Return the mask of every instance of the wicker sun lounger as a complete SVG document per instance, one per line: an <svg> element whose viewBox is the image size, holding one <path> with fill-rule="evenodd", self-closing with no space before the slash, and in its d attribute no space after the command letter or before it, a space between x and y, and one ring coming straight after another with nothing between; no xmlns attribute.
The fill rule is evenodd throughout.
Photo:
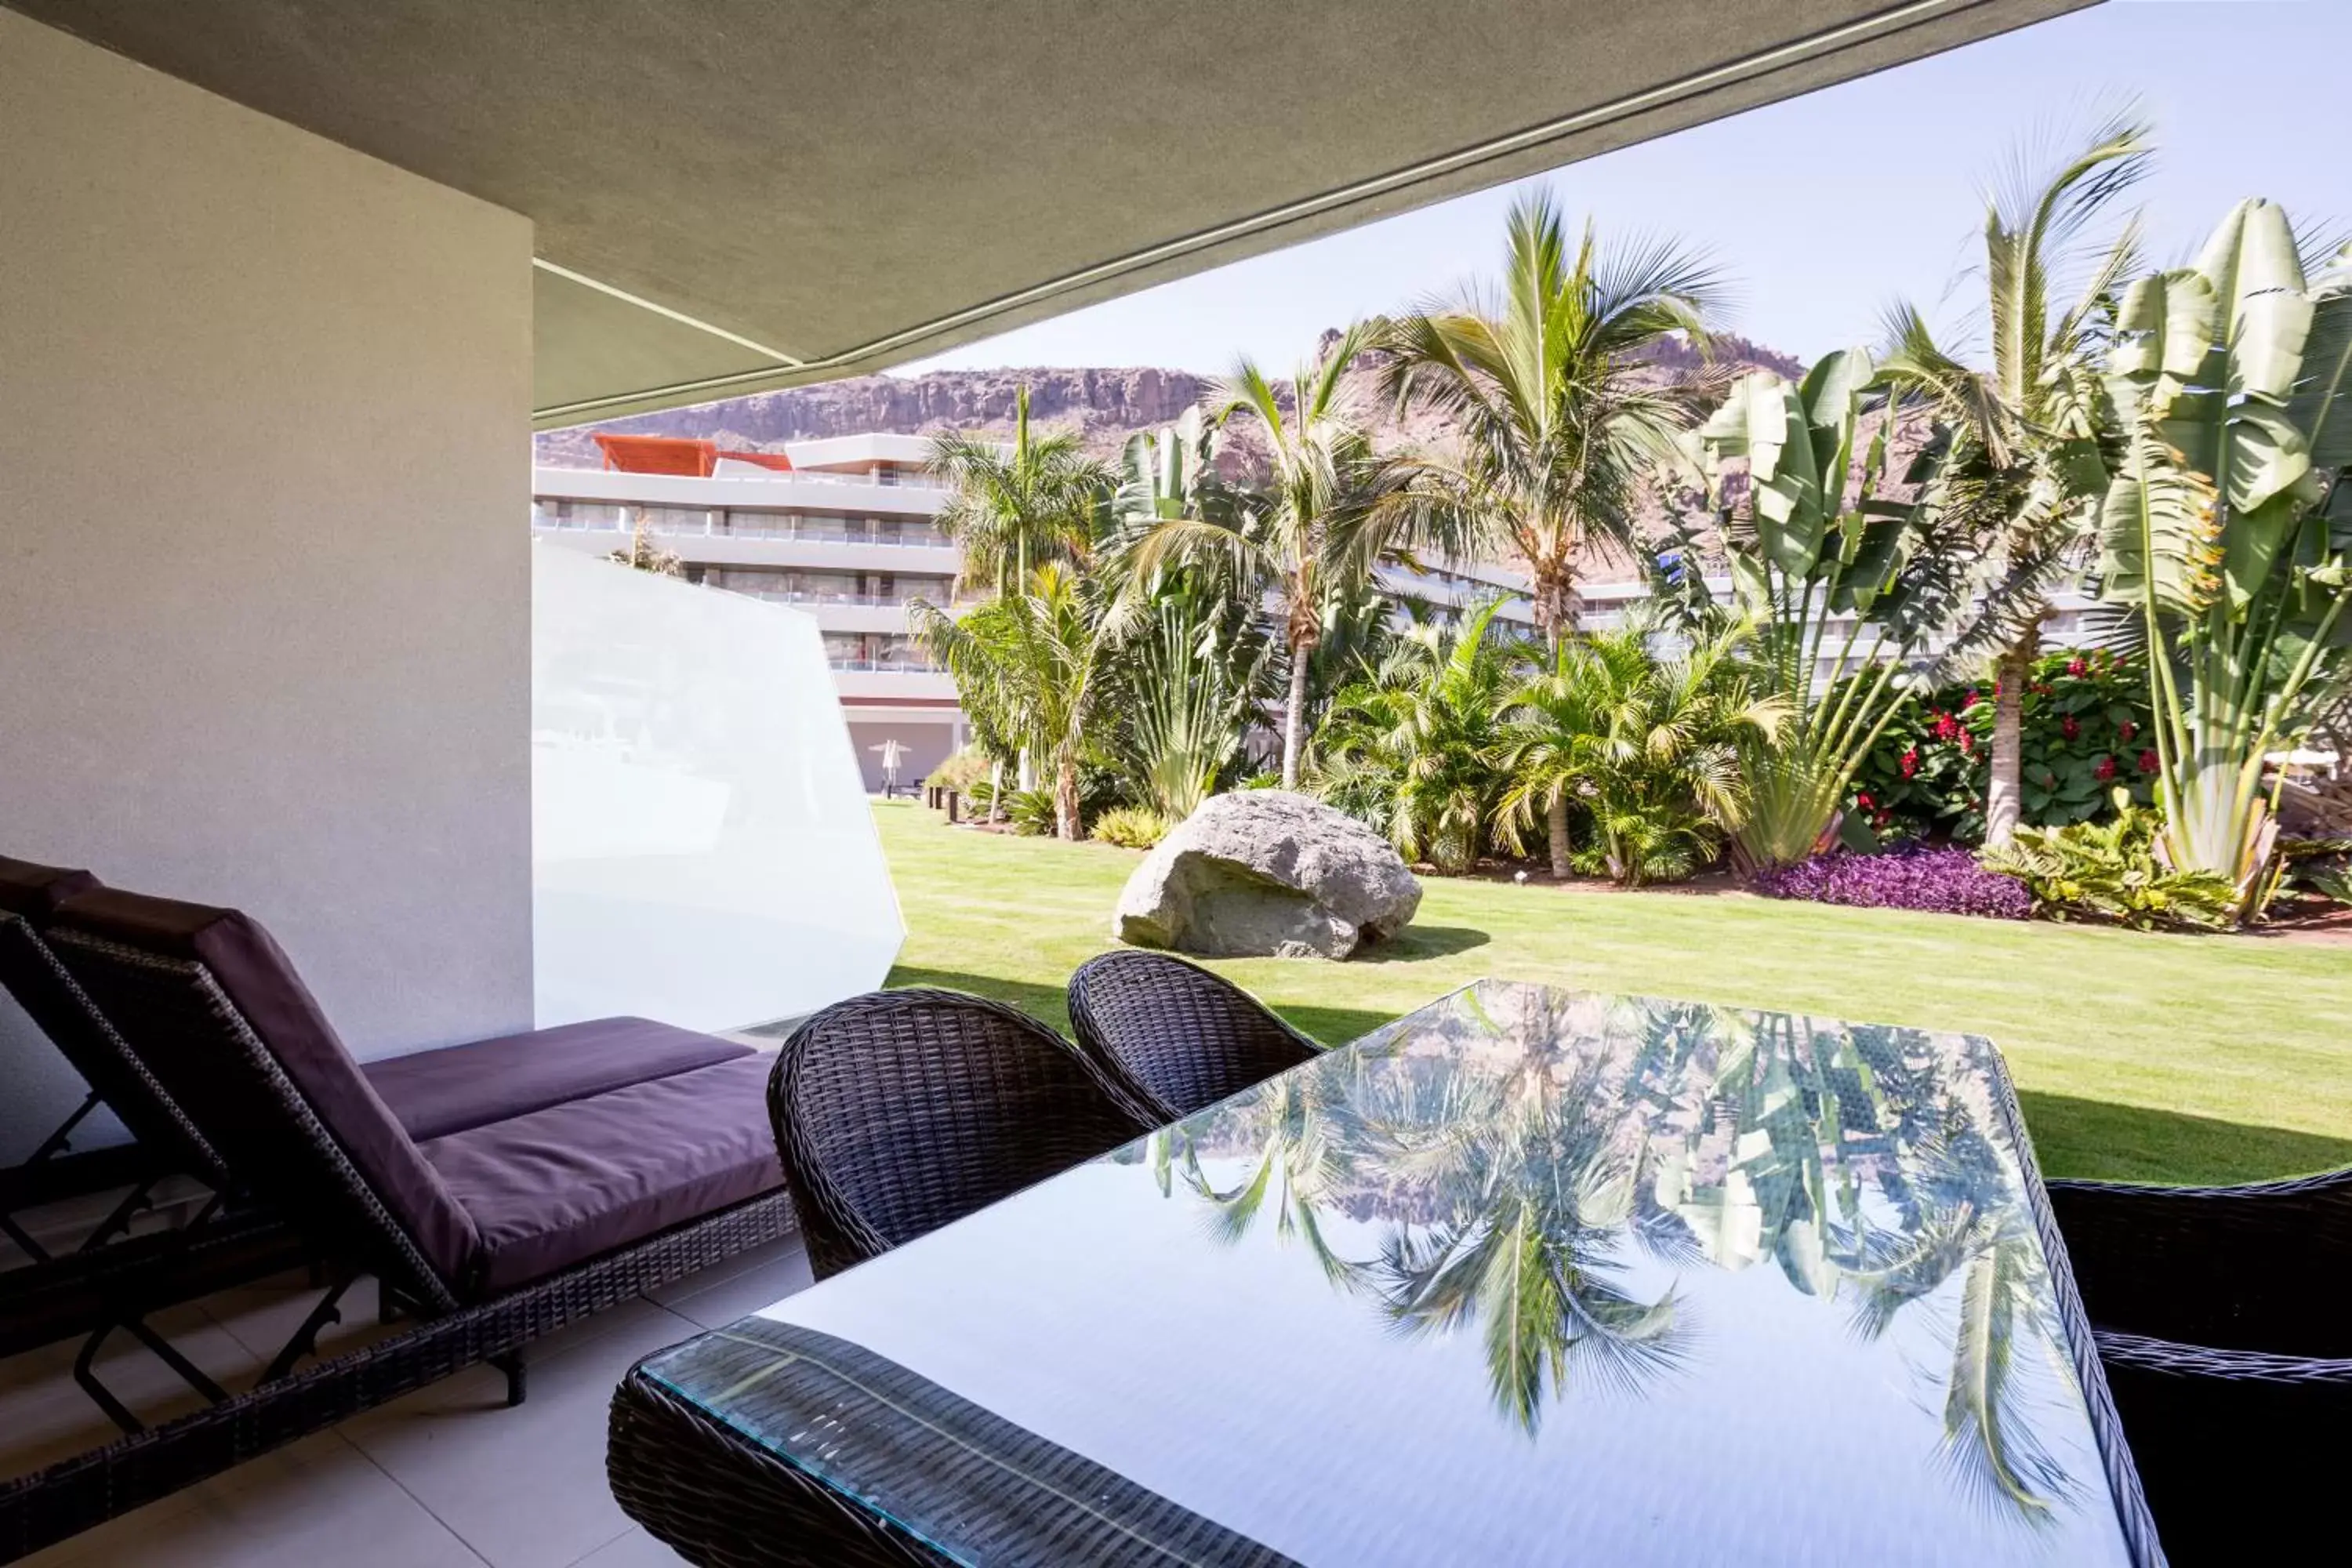
<svg viewBox="0 0 2352 1568"><path fill-rule="evenodd" d="M510 1401L523 1397L522 1346L549 1331L793 1230L765 1113L766 1058L741 1046L641 1020L615 1020L435 1051L360 1068L268 933L239 912L98 889L60 900L46 937L49 950L219 1156L225 1177L291 1225L327 1272L326 1295L249 1392L0 1488L0 1561L24 1553L473 1363L490 1362L508 1373ZM414 1323L391 1338L297 1370L349 1285L366 1273Z"/></svg>

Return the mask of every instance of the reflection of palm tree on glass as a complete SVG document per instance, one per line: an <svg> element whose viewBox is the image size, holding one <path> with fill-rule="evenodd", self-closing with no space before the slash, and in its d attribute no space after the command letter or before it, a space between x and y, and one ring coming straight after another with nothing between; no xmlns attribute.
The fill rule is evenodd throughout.
<svg viewBox="0 0 2352 1568"><path fill-rule="evenodd" d="M1201 1168L1198 1144L1183 1124L1154 1136L1154 1163L1162 1193L1171 1191L1170 1172L1181 1168L1186 1185L1209 1202L1211 1230L1223 1243L1236 1243L1250 1231L1271 1200L1276 1235L1302 1241L1325 1275L1335 1283L1352 1287L1360 1266L1337 1256L1326 1239L1317 1206L1328 1201L1345 1167L1344 1151L1337 1136L1326 1074L1289 1073L1269 1081L1231 1117L1220 1116L1211 1129L1235 1128L1247 1138L1255 1156L1241 1182L1220 1190Z"/></svg>
<svg viewBox="0 0 2352 1568"><path fill-rule="evenodd" d="M2066 1490L2063 1475L2010 1415L2016 1333L2028 1329L2055 1355L2051 1326L2038 1306L2047 1287L2038 1240L2020 1217L2005 1164L1982 1136L1990 1108L1947 1103L1934 1085L1982 1079L1928 1071L1933 1037L1910 1030L1817 1025L1787 1016L1723 1013L1675 1003L1636 1003L1644 1080L1670 1087L1718 1052L1703 1105L1680 1137L1653 1137L1656 1200L1688 1221L1710 1261L1733 1271L1771 1257L1797 1289L1823 1299L1853 1287L1854 1330L1871 1340L1885 1334L1906 1308L1937 1295L1955 1276L1962 1280L1943 1398L1946 1456L1968 1479L2030 1518L2047 1517L2052 1500ZM1901 1225L1873 1225L1864 1194L1898 1211ZM1672 1100L1653 1096L1654 1121L1671 1121Z"/></svg>
<svg viewBox="0 0 2352 1568"><path fill-rule="evenodd" d="M1371 1107L1365 1126L1410 1129L1420 1137L1388 1135L1386 1151L1435 1214L1428 1222L1392 1226L1372 1274L1384 1309L1402 1331L1417 1334L1478 1326L1496 1404L1531 1435L1539 1427L1545 1398L1560 1396L1578 1377L1633 1391L1679 1363L1686 1338L1673 1294L1643 1302L1622 1284L1622 1265L1628 1239L1670 1257L1688 1252L1684 1230L1665 1215L1636 1214L1633 1161L1612 1147L1589 1110L1604 1102L1586 1073L1564 1084L1540 1063L1496 1078L1445 1083L1446 1114L1388 1122Z"/></svg>
<svg viewBox="0 0 2352 1568"><path fill-rule="evenodd" d="M1856 1168L1881 1152L1885 1100L1874 1073L1846 1030L1816 1031L1809 1022L1785 1016L1740 1014L1668 1004L1643 1004L1646 1059L1668 1069L1664 1083L1706 1088L1705 1098L1679 1131L1653 1137L1654 1192L1660 1205L1685 1220L1709 1260L1735 1271L1768 1257L1776 1261L1791 1284L1810 1296L1832 1296L1839 1268L1852 1261L1868 1226L1861 1196L1867 1176ZM1713 1063L1694 1058L1694 1051L1712 1053ZM1701 1022L1686 1015L1700 1011L1713 1015Z"/></svg>
<svg viewBox="0 0 2352 1568"><path fill-rule="evenodd" d="M2038 1238L1997 1187L1986 1187L1987 1173L1967 1147L1936 1140L1915 1150L1913 1227L1906 1233L1885 1232L1876 1237L1851 1275L1859 1290L1853 1319L1856 1332L1874 1339L1885 1332L1905 1309L1939 1295L1955 1276L1961 1280L1943 1401L1944 1454L1958 1473L1986 1496L2034 1521L2049 1519L2053 1504L2073 1490L2064 1473L2033 1438L2031 1423L2011 1419L2019 1334L2035 1338L2061 1378L2071 1376L2042 1305L2047 1294L2046 1270Z"/></svg>

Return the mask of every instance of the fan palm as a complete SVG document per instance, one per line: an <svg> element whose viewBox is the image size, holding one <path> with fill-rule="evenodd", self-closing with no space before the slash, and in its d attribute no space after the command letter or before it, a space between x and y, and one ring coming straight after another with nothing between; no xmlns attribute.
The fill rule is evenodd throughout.
<svg viewBox="0 0 2352 1568"><path fill-rule="evenodd" d="M1590 226L1572 248L1549 194L1539 191L1514 204L1500 293L1472 289L1454 300L1433 302L1383 328L1383 387L1401 407L1419 406L1444 416L1460 433L1460 452L1451 459L1423 458L1414 465L1416 485L1435 504L1452 506L1475 525L1476 546L1513 562L1527 573L1537 626L1553 645L1575 627L1577 572L1591 543L1632 544L1635 499L1655 467L1681 461L1675 438L1698 420L1721 387L1712 373L1685 380L1664 379L1647 357L1662 340L1681 333L1701 346L1722 289L1715 268L1674 244L1652 241L1605 253Z"/></svg>
<svg viewBox="0 0 2352 1568"><path fill-rule="evenodd" d="M1178 561L1221 573L1237 599L1271 598L1282 626L1290 667L1283 713L1282 783L1296 789L1299 777L1310 661L1333 605L1358 598L1384 555L1442 526L1399 504L1397 469L1376 456L1351 369L1370 341L1370 331L1360 323L1341 333L1296 374L1287 400L1255 363L1245 359L1213 386L1205 402L1220 427L1240 422L1264 447L1270 474L1265 484L1224 516L1192 513L1160 518L1134 542L1133 569L1139 576Z"/></svg>
<svg viewBox="0 0 2352 1568"><path fill-rule="evenodd" d="M1727 558L1739 611L1752 620L1756 679L1786 706L1786 720L1775 742L1752 741L1744 748L1745 814L1734 826L1733 845L1749 867L1790 864L1815 851L1825 841L1853 774L1897 710L1911 654L1942 631L1962 595L1950 585L1967 552L1926 529L1932 504L1887 498L1888 419L1856 453L1866 388L1875 373L1867 353L1842 349L1823 357L1794 385L1769 370L1747 374L1689 443L1715 508L1712 539L1689 542ZM1940 448L1931 445L1910 467L1905 479L1931 497L1938 493ZM1701 615L1692 624L1704 630L1715 618Z"/></svg>
<svg viewBox="0 0 2352 1568"><path fill-rule="evenodd" d="M1899 395L1926 405L1951 434L1937 525L1969 536L1980 611L1945 656L1946 663L1991 653L1996 679L1995 717L1986 809L1987 845L2005 847L2020 821L2023 699L2053 591L2082 565L2106 480L2098 371L2111 317L2113 290L2135 265L2138 246L2137 220L2129 220L2091 264L2074 303L2059 310L2054 297L2087 229L2144 175L2152 161L2147 129L2127 117L2105 124L2045 179L2033 180L2021 158L2011 187L1990 203L1983 227L1990 367L1973 369L1937 344L1917 309L1901 304L1889 316L1889 348L1879 374Z"/></svg>
<svg viewBox="0 0 2352 1568"><path fill-rule="evenodd" d="M1161 522L1192 518L1228 529L1239 526L1242 496L1223 481L1214 465L1219 432L1197 405L1164 429L1133 435L1124 447L1111 507L1112 531L1101 565L1114 580L1124 578L1150 626L1128 643L1117 666L1119 715L1115 750L1149 804L1171 824L1184 819L1234 765L1269 672L1275 645L1260 604L1217 580L1221 574L1188 571L1175 559L1136 573L1132 557Z"/></svg>

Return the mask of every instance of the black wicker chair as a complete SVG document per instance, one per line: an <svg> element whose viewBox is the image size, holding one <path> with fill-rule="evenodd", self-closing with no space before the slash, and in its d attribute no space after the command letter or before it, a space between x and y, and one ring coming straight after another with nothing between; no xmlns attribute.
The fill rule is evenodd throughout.
<svg viewBox="0 0 2352 1568"><path fill-rule="evenodd" d="M2300 1179L2219 1188L2175 1188L2054 1180L2047 1187L2089 1318L2097 1330L2189 1345L2322 1359L2352 1357L2352 1170Z"/></svg>
<svg viewBox="0 0 2352 1568"><path fill-rule="evenodd" d="M1151 1123L1067 1041L1025 1015L993 1001L950 991L918 988L869 994L828 1007L808 1018L785 1042L770 1079L769 1106L777 1144L814 1273L824 1279L1149 1131Z"/></svg>
<svg viewBox="0 0 2352 1568"><path fill-rule="evenodd" d="M2352 1432L2352 1360L2302 1358L2183 1345L2138 1336L2101 1331L2095 1336L2105 1373L2168 1561L2178 1568L2200 1564L2320 1561L2335 1549L2325 1545L2340 1529L2334 1487L2340 1486L2347 1432Z"/></svg>
<svg viewBox="0 0 2352 1568"><path fill-rule="evenodd" d="M1242 989L1197 965L1159 952L1115 950L1088 961L1075 973L1068 985L1068 1008L1078 1043L1097 1067L1143 1103L1163 1123L1177 1121L1320 1055L1321 1048Z"/></svg>

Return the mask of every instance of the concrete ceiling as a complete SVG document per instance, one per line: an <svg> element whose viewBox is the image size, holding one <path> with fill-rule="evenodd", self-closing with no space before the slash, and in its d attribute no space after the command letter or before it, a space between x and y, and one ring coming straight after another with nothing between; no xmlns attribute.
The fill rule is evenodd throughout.
<svg viewBox="0 0 2352 1568"><path fill-rule="evenodd" d="M2088 4L2089 0L5 0L13 8L310 131L531 217L537 228L536 400L541 425L561 425L876 370L1085 304L1874 70ZM1755 168L1725 170L1726 179L1791 177L1811 191L1834 150L1759 149Z"/></svg>

